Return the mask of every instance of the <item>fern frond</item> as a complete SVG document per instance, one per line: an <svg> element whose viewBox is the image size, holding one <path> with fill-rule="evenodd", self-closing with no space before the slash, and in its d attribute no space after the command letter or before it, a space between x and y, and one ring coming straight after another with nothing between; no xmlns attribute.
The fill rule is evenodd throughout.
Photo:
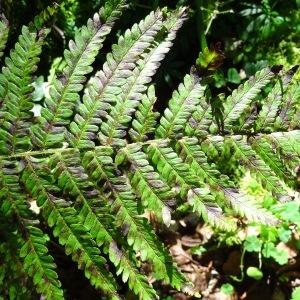
<svg viewBox="0 0 300 300"><path fill-rule="evenodd" d="M146 219L142 218L138 211L135 195L126 177L123 175L116 176L118 172L111 157L112 153L112 148L106 147L100 147L89 153L85 160L86 168L91 176L95 176L101 180L106 180L106 184L112 192L114 198L111 205L111 209L116 218L116 226L121 229L123 233L127 238L128 244L133 246L134 251L139 252L142 260L149 259L153 264L156 279L162 279L176 288L180 288L185 280L173 265L171 257L161 243L157 239Z"/></svg>
<svg viewBox="0 0 300 300"><path fill-rule="evenodd" d="M258 138L250 138L248 142L252 145L251 146L255 151L266 163L273 170L277 177L285 181L285 183L289 186L293 188L295 188L295 178L286 167L284 162L281 160L276 148L272 144L266 137L262 136Z"/></svg>
<svg viewBox="0 0 300 300"><path fill-rule="evenodd" d="M156 121L160 114L158 112L154 112L153 109L154 103L156 102L155 89L152 84L148 89L147 94L144 95L141 102L139 104L135 113L135 117L132 123L132 127L129 131L129 134L132 140L136 142L142 142L147 140L148 135L153 133L156 125Z"/></svg>
<svg viewBox="0 0 300 300"><path fill-rule="evenodd" d="M124 282L128 280L130 288L143 299L155 294L154 290L148 286L145 276L141 275L134 277L138 272L136 268L125 253L125 250L118 250L120 255L119 259L114 255L117 248L115 229L113 227L114 219L107 208L107 204L96 188L89 182L84 170L80 165L79 151L64 152L62 156L56 156L51 163L55 167L53 171L58 180L59 185L64 191L66 195L70 194L76 198L75 206L79 212L79 217L81 217L83 225L88 229L99 246L106 244L104 251L109 253L109 257L116 267L119 267L120 273L123 273L122 277ZM127 274L130 274L130 278L126 278Z"/></svg>
<svg viewBox="0 0 300 300"><path fill-rule="evenodd" d="M199 103L196 108L196 109L192 115L189 119L188 122L185 127L185 133L189 136L195 136L201 138L207 136L209 132L209 128L213 121L212 111L212 107L211 106L208 102L206 98L207 97L202 96Z"/></svg>
<svg viewBox="0 0 300 300"><path fill-rule="evenodd" d="M193 207L193 211L197 212L203 219L206 222L210 224L223 230L229 231L233 231L236 227L233 221L225 217L224 216L222 210L219 206L215 201L215 198L211 194L209 188L194 188L189 190L187 197L188 203Z"/></svg>
<svg viewBox="0 0 300 300"><path fill-rule="evenodd" d="M5 17L4 15L0 15L0 58L2 57L4 52L3 52L5 48L8 38L9 30L9 25L8 21Z"/></svg>
<svg viewBox="0 0 300 300"><path fill-rule="evenodd" d="M110 272L107 271L105 267L106 260L100 254L100 252L91 236L79 217L76 210L70 206L68 202L55 196L60 189L52 183L55 182L49 169L41 159L37 160L27 156L26 165L22 175L22 180L26 187L37 201L38 206L41 207L41 212L50 227L53 227L53 235L58 238L60 244L64 246L67 255L71 255L73 260L78 263L79 269L83 269L85 275L95 287L101 289L113 299L119 299L117 292L117 286Z"/></svg>
<svg viewBox="0 0 300 300"><path fill-rule="evenodd" d="M196 110L201 98L203 97L206 87L201 85L200 79L197 75L192 73L191 75L185 75L184 82L179 85L178 90L174 92L172 98L169 102L169 108L166 108L165 112L160 121L160 125L156 128L156 136L159 138L164 138L176 136L182 136L182 131L192 114Z"/></svg>
<svg viewBox="0 0 300 300"><path fill-rule="evenodd" d="M49 97L45 99L45 107L42 108L40 120L39 124L32 129L32 138L37 146L41 148L52 146L61 145L64 139L65 126L69 124L73 111L74 107L79 100L79 93L83 88L83 84L87 78L84 76L93 71L91 66L106 37L110 32L117 18L121 15L124 4L123 0L108 1L103 8L93 18L88 20L87 26L83 26L75 35L75 41L71 40L69 43L69 50L65 50L64 57L67 65L61 77L56 76L52 83L50 88Z"/></svg>
<svg viewBox="0 0 300 300"><path fill-rule="evenodd" d="M110 0L75 36L64 53L66 67L62 76L52 76L49 95L44 101L39 119L33 117L32 79L47 30L42 28L55 10L47 9L27 27L23 27L19 40L2 70L0 81L0 220L10 229L5 233L5 245L0 247L0 252L14 248L13 255L24 257L23 268L32 279L38 292L49 299L63 299L62 288L57 276L55 263L47 248L48 237L39 226L39 220L52 229L54 238L84 273L94 287L102 290L106 298L119 299L116 275L122 279L139 299L154 299L158 297L147 275L185 291L186 280L173 263L170 253L155 233L147 217L147 212L168 226L171 222L171 214L177 204L196 213L206 222L223 230L236 230L236 214L255 222L276 225L276 218L248 195L231 179L232 163L241 164L262 182L263 188L283 202L297 196L297 178L300 161L299 100L299 85L289 86L296 67L292 69L280 81L279 67L266 68L237 88L226 100L223 108L220 101L215 102L203 79L199 78L194 67L175 91L160 121L156 124L159 113L153 111L156 99L152 78L172 45L176 34L186 18L186 8L180 8L172 12L159 11L153 12L118 39L101 70L85 84L86 76L92 72L92 64L106 37L125 6L123 0ZM143 260L150 267L149 274L140 274ZM30 202L36 203L40 211L36 216L29 207ZM230 167L223 165L224 157L230 156ZM0 32L0 53L3 45ZM82 102L79 96L85 87Z"/></svg>
<svg viewBox="0 0 300 300"><path fill-rule="evenodd" d="M276 68L272 69L266 68L260 71L259 71L253 76L243 84L239 86L236 90L234 90L230 96L228 96L224 104L224 108L223 119L225 129L230 130L235 123L242 115L256 97L260 92L271 80L276 74L277 70Z"/></svg>
<svg viewBox="0 0 300 300"><path fill-rule="evenodd" d="M53 167L52 172L57 180L59 186L63 191L65 195L70 195L75 198L75 206L78 211L84 225L88 229L95 240L98 246L100 246L106 243L106 248L108 248L110 242L112 241L111 234L107 229L108 228L107 224L112 224L113 219L106 207L107 203L101 196L99 192L88 179L88 176L81 164L79 153L80 152L71 150L71 151L52 156L50 164Z"/></svg>
<svg viewBox="0 0 300 300"><path fill-rule="evenodd" d="M139 295L139 299L144 300L149 300L156 299L157 295L154 289L150 286L146 277L139 273L132 263L134 260L132 256L128 257L127 253L118 248L117 244L113 241L110 245L109 254L110 259L114 264L117 268L117 275L122 274L122 280L124 283L128 281L130 289L137 295Z"/></svg>
<svg viewBox="0 0 300 300"><path fill-rule="evenodd" d="M242 136L232 136L229 141L233 146L235 150L234 156L237 160L242 162L256 177L260 179L262 183L266 188L272 192L281 200L285 196L286 192L281 182L273 171L260 157L243 138Z"/></svg>
<svg viewBox="0 0 300 300"><path fill-rule="evenodd" d="M294 131L286 132L276 132L269 135L268 134L268 139L270 139L270 141L276 148L280 156L285 162L286 165L288 165L295 171L300 163L300 131L298 130L292 130Z"/></svg>
<svg viewBox="0 0 300 300"><path fill-rule="evenodd" d="M180 157L190 166L190 170L196 175L198 179L207 184L211 186L212 189L218 191L224 186L233 186L227 175L221 174L214 164L209 164L205 152L201 148L199 140L196 138L183 138L177 141L176 147Z"/></svg>
<svg viewBox="0 0 300 300"><path fill-rule="evenodd" d="M300 131L298 130L287 132L277 132L270 134L266 137L272 145L273 149L275 150L277 154L284 163L284 167L287 168L292 176L292 184L297 186L297 171L300 164Z"/></svg>
<svg viewBox="0 0 300 300"><path fill-rule="evenodd" d="M140 299L151 299L155 298L156 293L153 288L148 285L147 279L144 275L140 274L136 267L137 264L133 256L128 254L129 252L125 244L120 248L119 248L116 241L119 236L113 233L112 235L106 235L106 242L109 243L109 257L113 264L117 267L118 271L117 273L119 276L122 272L122 278L123 282L128 282L130 289L134 291L134 293L139 295ZM112 164L112 160L110 160L110 156L105 156L111 154L109 148L105 149L105 148L100 152L101 156L96 158L93 151L87 152L86 153L83 158L82 162L86 169L90 174L93 179L102 181L108 179L104 172L99 173L101 166L97 163L97 159L104 161L108 164ZM91 230L91 234L93 235L93 230L97 233L95 225ZM113 229L112 228L113 221L112 223L107 224L109 228ZM94 172L92 170L96 163L97 167Z"/></svg>
<svg viewBox="0 0 300 300"><path fill-rule="evenodd" d="M30 110L32 109L33 105L30 95L33 90L32 83L33 82L32 75L36 70L44 39L48 32L48 30L41 29L40 32L32 31L27 27L23 25L22 32L14 49L11 53L10 58L5 58L6 65L2 70L0 88L0 97L2 104L0 111L0 139L0 152L5 154L23 151L31 148L31 143L28 130L32 122L32 118L33 114Z"/></svg>
<svg viewBox="0 0 300 300"><path fill-rule="evenodd" d="M141 57L137 62L136 68L132 71L131 75L127 80L122 89L122 92L116 98L116 104L111 109L110 113L106 117L108 121L101 123L101 131L98 136L101 143L104 144L120 146L124 146L125 144L124 138L126 134L127 125L132 119L131 115L133 114L142 98L142 94L147 89L146 84L150 82L152 77L160 65L160 61L164 58L167 52L169 51L176 33L181 26L185 17L185 9L181 9L173 14L164 24L163 30L168 33L165 39L163 41L165 42L160 41L162 32L158 32L158 36L152 36L151 46L148 52L144 52Z"/></svg>
<svg viewBox="0 0 300 300"><path fill-rule="evenodd" d="M46 246L46 243L49 239L38 227L32 226L28 220L26 220L26 230L28 234L25 244L22 247L20 251L20 257L24 258L23 268L33 279L34 284L37 285L37 292L43 294L49 299L64 299L63 295L63 291L61 289L61 283L57 280L58 276L54 270L56 266L52 257L48 254L48 250Z"/></svg>
<svg viewBox="0 0 300 300"><path fill-rule="evenodd" d="M112 205L112 211L116 211L116 217L117 225L127 231L127 240L130 245L132 245L134 250L140 252L141 258L143 260L147 259L152 262L154 270L154 275L156 279L162 279L166 282L179 289L181 288L185 280L183 276L179 273L173 265L171 257L163 246L163 244L156 239L151 227L146 220L141 219L137 210L136 203L136 199L130 186L123 181L126 181L122 178L116 182L115 188L121 189L120 191L116 191L116 197Z"/></svg>
<svg viewBox="0 0 300 300"><path fill-rule="evenodd" d="M295 66L280 78L274 86L271 91L268 95L266 99L264 100L262 108L257 117L256 126L256 130L259 132L263 131L268 132L272 130L274 126L275 119L278 114L278 110L280 109L285 91L286 91L293 76L296 72L299 66Z"/></svg>
<svg viewBox="0 0 300 300"><path fill-rule="evenodd" d="M172 186L180 186L180 195L183 200L187 199L188 203L192 206L194 211L198 213L206 221L212 225L224 230L233 230L234 226L231 222L225 219L222 213L222 209L217 205L215 198L207 187L205 183L201 182L195 173L190 169L189 165L183 162L181 158L177 154L168 144L166 141L161 141L157 142L154 142L150 144L147 150L149 156L163 178Z"/></svg>
<svg viewBox="0 0 300 300"><path fill-rule="evenodd" d="M162 14L158 11L151 13L142 21L138 24L133 25L132 29L126 31L124 35L119 38L118 43L112 46L112 52L107 55L107 61L103 67L103 71L99 71L89 82L86 89L83 98L83 103L79 106L78 111L73 121L70 126L70 139L71 143L74 147L85 148L89 148L94 146L94 141L99 126L102 122L101 117L105 117L111 106L111 102L115 102L116 95L120 94L122 90L121 86L124 85L127 79L130 75L136 64L136 60L139 55L149 47L149 44L160 29L162 25Z"/></svg>
<svg viewBox="0 0 300 300"><path fill-rule="evenodd" d="M36 16L35 16L33 21L29 23L29 25L30 29L35 30L40 30L44 27L47 27L48 24L47 24L50 19L57 13L58 7L59 7L57 3L53 2L50 6L48 6L44 9Z"/></svg>
<svg viewBox="0 0 300 300"><path fill-rule="evenodd" d="M0 208L0 227L1 235L0 252L2 268L1 272L0 287L0 292L1 296L5 299L9 299L9 295L11 295L12 291L17 292L19 299L31 299L34 292L34 288L28 275L24 272L23 266L22 259L18 256L19 250L23 242L22 238L19 235L16 230L17 226L16 222L11 219L7 219L2 213ZM18 283L22 282L22 289L20 289Z"/></svg>
<svg viewBox="0 0 300 300"><path fill-rule="evenodd" d="M10 215L14 217L18 223L18 231L22 237L21 240L22 245L20 251L19 256L24 259L23 268L28 275L33 278L33 282L37 287L37 291L43 294L49 299L63 299L63 292L61 288L61 284L58 279L58 276L55 270L56 266L51 255L48 254L46 243L49 239L37 226L38 222L34 217L32 212L29 209L29 205L24 197L24 194L19 185L19 179L18 174L20 170L14 163L2 161L0 167L0 189L1 211L6 215Z"/></svg>
<svg viewBox="0 0 300 300"><path fill-rule="evenodd" d="M300 83L296 82L292 85L291 85L284 96L283 103L281 108L277 116L275 121L274 128L276 131L285 130L291 130L295 128L299 128L299 118L298 121L294 119L297 115L299 102L300 100Z"/></svg>
<svg viewBox="0 0 300 300"><path fill-rule="evenodd" d="M155 140L150 142L149 146L147 148L147 153L149 157L152 161L163 178L167 181L170 186L180 185L180 196L184 199L187 193L191 186L204 187L198 185L199 180L190 170L188 165L183 162L182 160L170 146L168 140Z"/></svg>
<svg viewBox="0 0 300 300"><path fill-rule="evenodd" d="M276 219L267 210L261 207L246 195L236 188L234 183L230 180L228 176L221 174L214 164L208 164L207 158L200 145L197 139L193 138L179 140L177 144L180 151L180 155L185 162L189 164L191 170L202 182L206 182L209 189L214 197L217 198L221 197L223 201L233 208L235 212L242 216L245 216L248 220L255 221L267 224L276 224ZM223 225L222 227L228 230L235 230L233 224L230 224L230 220L224 220L225 224L229 224L227 226Z"/></svg>
<svg viewBox="0 0 300 300"><path fill-rule="evenodd" d="M271 225L269 226L274 226L278 224L278 219L270 212L266 209L262 207L259 203L256 203L254 199L252 199L247 195L239 190L235 188L225 188L224 193L227 201L230 205L239 215L244 216L249 220L264 224Z"/></svg>
<svg viewBox="0 0 300 300"><path fill-rule="evenodd" d="M161 220L163 220L166 225L169 225L171 220L171 211L168 203L174 201L175 193L164 181L162 181L158 173L154 171L154 169L150 163L149 165L148 159L145 153L141 151L142 145L138 144L132 144L120 150L116 157L116 161L118 160L118 156L126 156L126 158L131 164L129 175L131 183L141 200L144 207L154 212L157 217Z"/></svg>

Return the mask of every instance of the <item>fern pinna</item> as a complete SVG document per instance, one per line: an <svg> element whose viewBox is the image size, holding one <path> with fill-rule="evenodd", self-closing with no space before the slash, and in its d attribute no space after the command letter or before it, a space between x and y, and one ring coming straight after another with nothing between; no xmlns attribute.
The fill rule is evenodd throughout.
<svg viewBox="0 0 300 300"><path fill-rule="evenodd" d="M66 65L62 75L56 75L50 84L49 94L41 104L40 115L33 115L33 78L48 31L41 21L24 27L15 47L5 61L0 78L0 176L1 222L6 230L0 250L4 254L4 276L8 280L1 287L2 294L7 295L10 280L31 277L37 291L49 299L64 299L64 290L57 274L55 262L48 249L49 236L43 231L51 229L53 236L83 272L93 286L109 298L120 299L120 278L139 299L156 299L158 295L146 275L140 272L141 262L146 261L151 265L152 277L176 288L192 292L187 281L174 264L168 251L153 230L145 212L152 212L156 219L169 227L176 208L175 203L188 205L208 223L223 230L235 230L237 218L229 218L222 209L230 207L231 215L239 215L249 220L269 224L276 224L276 218L241 190L228 174L224 174L218 163L219 156L230 150L231 157L249 170L275 198L282 202L297 197L296 171L300 161L299 100L299 84L289 84L297 68L286 72L277 67L262 69L226 98L221 109L222 114L216 118L208 88L194 70L187 74L175 92L162 116L152 108L157 100L151 80L172 45L176 34L186 18L186 7L172 12L152 11L146 18L119 37L101 70L87 80L87 75L92 72L92 64L111 28L126 6L123 0L113 0L108 2L75 36L64 53ZM0 51L4 48L8 35L8 22L3 18L1 22ZM39 213L31 208L36 202ZM10 260L14 261L15 267L10 267Z"/></svg>

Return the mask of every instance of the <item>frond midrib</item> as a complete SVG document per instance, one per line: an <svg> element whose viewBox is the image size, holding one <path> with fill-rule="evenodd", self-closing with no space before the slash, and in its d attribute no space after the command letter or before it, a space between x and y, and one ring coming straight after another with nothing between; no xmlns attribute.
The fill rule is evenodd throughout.
<svg viewBox="0 0 300 300"><path fill-rule="evenodd" d="M68 147L54 148L39 150L28 151L7 155L0 155L0 160L7 160L18 159L33 156L44 156L55 154L59 154L64 152L75 151L79 151L80 153L84 153L88 151L94 151L107 148L107 147L111 147L117 151L120 148L106 145L100 145L94 147L79 149L75 147ZM199 141L203 141L212 137L217 137L228 138L236 136L242 134L238 133L232 134L223 134L214 135L210 134L203 138L195 136L183 136L179 141L175 138L160 138L149 140L143 142L137 141L139 142L126 143L128 144L124 147L138 145L145 146L153 144L157 144L161 142L177 142L184 139L189 138L196 137ZM273 135L277 133L298 132L300 131L300 129L294 129L289 131L285 130L286 131L278 131L270 133L258 133L254 136L256 137ZM242 136L248 137L252 136L254 135L246 132Z"/></svg>

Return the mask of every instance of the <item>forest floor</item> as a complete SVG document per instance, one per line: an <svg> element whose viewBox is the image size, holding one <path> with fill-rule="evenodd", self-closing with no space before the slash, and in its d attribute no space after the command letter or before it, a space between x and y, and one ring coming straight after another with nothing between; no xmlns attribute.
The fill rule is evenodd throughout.
<svg viewBox="0 0 300 300"><path fill-rule="evenodd" d="M271 260L264 261L262 268L264 272L264 276L261 280L257 280L250 278L245 274L246 267L259 264L257 255L252 255L252 253L247 253L242 260L243 251L241 245L227 246L225 243L221 244L216 241L212 229L203 223L197 223L196 219L191 215L180 221L175 235L168 234L164 241L170 245L170 250L178 266L191 281L194 285L196 291L200 291L203 300L236 300L240 299L257 300L287 300L291 299L291 295L292 287L300 285L300 259L297 255L297 251L292 246L282 243L282 247L289 253L289 264L282 266L278 265ZM171 290L166 287L160 287L167 296L162 299L173 300L189 300L198 298L191 296ZM224 293L221 288L222 284L230 283L235 289L230 293Z"/></svg>

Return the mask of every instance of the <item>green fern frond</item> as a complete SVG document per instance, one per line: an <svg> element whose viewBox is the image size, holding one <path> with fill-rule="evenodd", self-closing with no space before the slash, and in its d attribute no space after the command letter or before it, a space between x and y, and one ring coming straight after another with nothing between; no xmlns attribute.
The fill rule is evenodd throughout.
<svg viewBox="0 0 300 300"><path fill-rule="evenodd" d="M147 89L146 84L151 81L151 79L160 65L160 61L164 58L167 52L169 51L176 33L181 26L185 18L185 9L180 9L171 15L169 19L164 23L164 27L154 35L148 41L151 46L148 51L143 53L137 62L137 66L135 67L121 90L121 92L116 98L116 104L111 109L110 113L106 117L108 121L101 123L101 131L98 136L101 144L116 145L121 147L125 145L124 140L126 133L127 124L131 121L132 117L131 116L135 111L139 103L142 99L142 94ZM161 34L165 34L165 30L167 33L166 38L161 41Z"/></svg>
<svg viewBox="0 0 300 300"><path fill-rule="evenodd" d="M32 122L33 113L31 111L33 104L30 97L33 90L32 83L33 82L32 75L36 70L42 48L43 42L49 30L42 29L38 32L32 31L27 27L23 26L21 34L15 48L11 53L10 57L5 60L6 66L2 68L0 88L0 97L2 104L0 108L1 126L0 131L1 142L0 140L0 153L13 153L28 150L31 146L31 142L28 134L28 130Z"/></svg>
<svg viewBox="0 0 300 300"><path fill-rule="evenodd" d="M299 117L297 121L295 118L299 112L300 87L300 84L296 81L295 84L289 86L286 93L283 97L283 103L281 108L279 111L277 116L275 120L274 129L277 130L285 130L285 131L294 129L295 128L299 128Z"/></svg>
<svg viewBox="0 0 300 300"><path fill-rule="evenodd" d="M98 191L88 179L88 176L81 164L80 156L78 151L69 151L71 152L66 152L53 156L50 163L53 167L52 172L57 180L58 185L63 191L65 195L70 195L76 199L74 205L78 211L84 225L88 229L95 240L98 246L100 246L106 243L106 248L108 248L109 244L112 240L110 232L107 229L107 225L112 223L113 219L108 210L105 201Z"/></svg>
<svg viewBox="0 0 300 300"><path fill-rule="evenodd" d="M147 149L148 154L152 161L163 178L172 186L177 187L180 191L180 195L182 199L187 199L187 202L192 206L194 211L198 212L204 219L207 222L224 230L234 230L234 225L230 221L225 219L222 213L222 209L219 207L210 191L203 182L201 182L195 173L190 169L189 165L183 162L182 160L171 147L169 147L167 141L161 141L156 143L152 142Z"/></svg>
<svg viewBox="0 0 300 300"><path fill-rule="evenodd" d="M101 144L125 146L123 138L126 135L125 126L131 119L130 115L134 112L134 110L138 103L140 96L137 89L139 88L139 81L143 82L142 71L146 70L147 61L151 61L151 55L153 50L149 52L145 52L149 47L153 44L163 25L162 21L162 14L158 12L160 22L157 23L156 27L153 27L152 30L143 35L144 39L142 44L143 46L139 54L141 58L144 52L147 54L133 65L132 64L133 70L123 70L127 77L122 79L126 81L121 88L119 85L119 94L115 90L113 96L111 93L109 98L114 99L109 112L105 117L107 120L101 124L101 129L98 135ZM144 64L144 68L139 68L138 65L139 62ZM146 72L145 76L150 76ZM142 87L144 89L143 84Z"/></svg>
<svg viewBox="0 0 300 300"><path fill-rule="evenodd" d="M135 117L132 122L132 127L129 131L129 134L132 140L136 142L142 142L146 140L148 135L153 133L155 129L156 124L158 116L159 118L159 113L153 111L153 106L157 99L155 95L155 89L153 85L148 88L147 94L144 95L141 102L139 104L135 113Z"/></svg>
<svg viewBox="0 0 300 300"><path fill-rule="evenodd" d="M233 163L240 164L242 170L248 170L261 182L264 189L282 202L297 197L297 175L300 161L299 104L300 86L290 80L297 67L285 74L277 67L262 69L232 93L218 109L220 114L216 114L215 98L193 67L174 93L158 125L159 112L153 112L156 99L152 78L171 47L178 31L186 18L186 8L180 8L172 12L153 12L118 38L101 70L87 80L86 76L92 72L92 64L107 35L124 8L123 0L110 0L75 36L64 53L66 67L62 76L56 75L50 84L50 94L42 104L41 117L33 117L32 82L42 45L48 31L43 28L53 11L48 9L28 27L23 27L19 40L2 70L0 83L0 217L9 228L3 248L13 248L11 243L18 241L12 254L23 257L22 267L36 286L37 291L49 299L63 299L63 289L57 275L55 261L47 249L48 237L41 229L48 226L52 230L54 238L52 242L60 244L96 289L100 289L110 299L120 299L117 275L139 299L154 299L159 296L148 281L148 276L185 291L186 280L173 262L170 253L151 226L152 219L170 226L177 219L176 207L180 206L196 214L206 222L222 230L232 231L236 229L236 215L248 220L275 226L277 221L272 214L239 188L231 176L239 177L234 171L224 169L222 160L229 155ZM141 265L146 260L149 267L147 274L141 274ZM28 206L35 202L40 212L35 215Z"/></svg>
<svg viewBox="0 0 300 300"><path fill-rule="evenodd" d="M58 276L54 269L56 268L53 258L48 254L48 250L46 246L46 243L49 239L38 227L32 226L28 220L26 220L26 230L27 234L25 243L20 250L20 257L24 259L24 269L33 279L34 284L37 285L37 292L43 294L49 299L64 299L63 292L61 288L61 283L57 280Z"/></svg>
<svg viewBox="0 0 300 300"><path fill-rule="evenodd" d="M79 106L78 111L73 121L70 126L70 136L71 143L74 147L89 148L94 146L94 140L99 127L102 122L101 118L106 117L107 113L111 106L111 102L115 103L115 95L118 95L123 90L119 87L125 84L127 76L131 74L132 70L135 66L135 60L149 45L149 39L152 40L154 35L159 31L162 25L162 15L158 11L154 13L153 12L138 24L133 25L132 29L126 31L124 35L119 38L118 43L112 46L112 52L107 55L107 61L103 67L103 71L97 72L95 76L91 78L88 84L83 97L83 103Z"/></svg>
<svg viewBox="0 0 300 300"><path fill-rule="evenodd" d="M58 279L58 276L55 270L56 266L51 255L47 254L49 253L45 243L50 239L37 227L39 222L35 219L33 214L30 210L27 202L19 185L19 179L18 174L21 170L14 163L6 162L2 162L0 166L0 188L1 212L5 214L14 217L18 223L18 230L21 237L21 247L19 255L23 260L23 267L26 273L33 278L33 282L37 287L37 291L45 295L49 299L63 299L63 292L61 289L61 284Z"/></svg>
<svg viewBox="0 0 300 300"><path fill-rule="evenodd" d="M290 132L277 132L269 134L267 137L272 145L276 150L276 151L285 164L285 166L289 166L292 173L294 173L300 163L300 130L294 130Z"/></svg>
<svg viewBox="0 0 300 300"><path fill-rule="evenodd" d="M139 252L142 260L149 259L153 264L156 279L164 279L167 283L171 283L175 287L180 288L184 282L183 276L173 266L171 257L164 248L162 244L156 239L154 234L146 219L142 218L139 213L134 192L127 179L124 175L115 176L118 172L111 158L112 152L111 148L102 147L95 150L92 157L91 153L86 156L85 164L90 175L106 181L106 185L110 187L114 198L111 204L111 211L115 216L116 220L115 225L121 229L123 233L127 238L128 244L133 246L134 251Z"/></svg>
<svg viewBox="0 0 300 300"><path fill-rule="evenodd" d="M34 293L34 288L31 281L30 277L27 276L23 268L23 264L21 258L19 258L18 254L20 247L22 244L22 239L19 234L16 234L15 230L17 226L13 226L17 224L16 223L4 217L0 209L0 222L1 238L0 251L2 266L6 266L1 268L0 291L1 297L9 299L9 295L13 294L18 294L19 298L24 299L31 299ZM19 282L22 282L22 288L20 288Z"/></svg>
<svg viewBox="0 0 300 300"><path fill-rule="evenodd" d="M45 101L45 106L41 111L40 124L32 128L32 137L36 145L42 148L53 146L60 146L64 140L65 126L70 123L70 117L76 104L80 99L78 93L83 89L83 85L86 79L86 75L92 72L92 64L106 37L110 32L116 20L121 14L124 4L124 0L115 0L113 3L109 2L99 12L99 14L95 14L93 18L88 20L87 26L83 26L80 31L76 32L74 42L72 39L69 43L69 50L65 50L64 54L64 58L67 64L62 76L55 78L51 84L49 96Z"/></svg>
<svg viewBox="0 0 300 300"><path fill-rule="evenodd" d="M189 118L188 122L185 127L185 134L189 136L194 136L202 138L207 136L209 133L209 129L213 122L212 109L211 105L207 102L207 97L201 96L200 101L191 117Z"/></svg>
<svg viewBox="0 0 300 300"><path fill-rule="evenodd" d="M0 59L3 56L4 52L3 52L5 48L8 38L9 30L9 25L8 21L5 17L4 15L0 15Z"/></svg>
<svg viewBox="0 0 300 300"><path fill-rule="evenodd" d="M296 177L292 174L290 172L286 167L285 164L280 158L275 147L270 142L268 138L264 136L261 136L261 137L254 139L253 138L249 140L251 146L255 151L270 167L276 175L277 177L281 179L289 186L293 188L295 188L296 181Z"/></svg>
<svg viewBox="0 0 300 300"><path fill-rule="evenodd" d="M132 144L120 151L116 157L116 161L118 160L118 156L126 156L126 159L130 162L131 166L129 174L131 183L137 192L141 200L144 207L155 213L155 215L167 225L170 225L171 217L171 210L167 203L171 203L176 195L174 191L163 181L161 179L159 174L155 172L153 166L148 161L146 154L141 151L142 145L138 144Z"/></svg>
<svg viewBox="0 0 300 300"><path fill-rule="evenodd" d="M177 186L178 190L180 187L180 195L183 199L186 195L191 186L202 187L204 186L199 186L199 181L197 177L191 172L188 165L184 163L180 157L177 154L170 146L168 140L158 140L156 141L151 141L147 149L147 153L149 157L152 161L163 178L167 181L170 186Z"/></svg>
<svg viewBox="0 0 300 300"><path fill-rule="evenodd" d="M242 216L245 216L248 220L255 221L267 224L276 224L275 218L271 214L271 213L264 209L236 188L234 183L225 175L220 173L220 172L214 164L209 164L206 155L202 150L197 139L193 138L178 140L178 147L180 150L180 156L183 157L184 161L189 164L192 171L203 183L206 183L215 199L221 198L237 213ZM224 223L228 226L223 225L222 228L229 230L235 230L234 226L227 219Z"/></svg>
<svg viewBox="0 0 300 300"><path fill-rule="evenodd" d="M235 150L234 156L237 160L242 162L249 170L253 172L254 175L258 177L266 188L271 191L280 199L285 199L281 197L286 194L286 192L282 183L270 167L251 147L244 139L242 136L233 136L229 141L233 146Z"/></svg>
<svg viewBox="0 0 300 300"><path fill-rule="evenodd" d="M188 191L187 199L188 203L193 207L193 211L197 212L203 219L206 222L210 224L223 230L229 231L233 231L236 227L233 221L223 215L223 211L215 201L214 197L210 194L210 190L206 188L193 188Z"/></svg>
<svg viewBox="0 0 300 300"><path fill-rule="evenodd" d="M243 84L241 85L235 90L232 93L226 100L224 104L224 108L223 119L225 129L230 130L234 126L236 121L240 118L245 111L260 92L271 80L275 76L278 71L276 68L272 69L266 68L260 71L259 71L253 76Z"/></svg>
<svg viewBox="0 0 300 300"><path fill-rule="evenodd" d="M116 267L119 267L120 273L123 273L122 277L124 282L128 280L130 288L143 299L142 297L147 297L155 295L154 290L147 285L145 276L141 275L134 277L138 271L132 262L133 258L129 259L124 249L120 250L117 247L115 230L112 226L114 219L107 208L107 204L104 199L95 188L87 179L87 175L84 170L80 165L80 161L79 152L71 152L63 153L63 156L56 156L51 163L55 168L53 171L57 178L59 186L63 189L66 195L70 194L76 198L76 207L79 212L83 225L87 228L99 246L106 244L104 251L109 253L109 257ZM121 256L117 260L116 254ZM118 249L118 253L116 253L116 249ZM102 201L102 205L99 205ZM130 273L130 278L128 278Z"/></svg>
<svg viewBox="0 0 300 300"><path fill-rule="evenodd" d="M276 83L273 88L264 101L262 108L257 117L256 124L256 131L262 131L267 132L272 130L277 116L283 100L283 96L288 87L291 80L298 68L298 65L290 70L283 76Z"/></svg>
<svg viewBox="0 0 300 300"><path fill-rule="evenodd" d="M106 270L105 266L106 260L100 254L100 252L85 226L82 223L75 209L66 201L55 196L56 193L60 191L58 187L54 185L54 180L49 169L41 159L37 161L28 157L26 160L26 166L22 176L22 180L27 188L37 200L38 207L41 207L41 212L50 227L53 227L53 235L58 238L60 244L64 246L66 254L72 256L72 260L78 263L78 267L84 270L85 275L95 287L102 289L106 293L113 299L119 299L117 292L117 286L111 274Z"/></svg>
<svg viewBox="0 0 300 300"><path fill-rule="evenodd" d="M132 289L136 295L137 293L141 299L150 299L154 298L156 294L154 290L147 283L147 278L143 275L138 273L138 271L136 267L137 263L132 255L129 254L131 250L127 250L127 246L123 244L121 248L118 247L116 240L119 237L113 232L112 235L106 235L106 242L109 243L109 257L118 270L117 275L123 274L122 277L123 283L128 281L130 289ZM105 172L101 172L101 165L97 163L97 158L101 161L106 161L106 164L114 165L110 157L111 153L109 148L102 148L102 150L98 152L96 158L94 152L86 152L83 158L83 164L90 175L92 179L99 180L108 180ZM95 222L90 231L93 236L93 231L97 234L99 233ZM112 222L106 225L113 231L112 225L114 223ZM92 217L85 217L91 221ZM108 169L110 168L106 168L107 172L109 172ZM95 163L97 167L95 169Z"/></svg>
<svg viewBox="0 0 300 300"><path fill-rule="evenodd" d="M156 136L159 138L166 138L171 137L178 136L182 135L182 130L184 126L191 116L193 112L195 112L200 101L204 94L206 87L201 85L200 80L197 75L192 73L191 75L186 75L183 83L179 85L178 90L174 92L172 98L169 103L169 108L166 108L164 115L161 119L159 125L156 130Z"/></svg>
<svg viewBox="0 0 300 300"><path fill-rule="evenodd" d="M128 281L129 287L135 294L139 295L139 299L151 300L157 298L157 294L154 289L150 286L146 277L139 273L132 263L134 261L133 257L128 257L127 253L125 253L119 249L116 243L112 242L110 245L109 253L110 255L110 260L114 263L117 268L117 275L122 274L122 280L124 283Z"/></svg>

